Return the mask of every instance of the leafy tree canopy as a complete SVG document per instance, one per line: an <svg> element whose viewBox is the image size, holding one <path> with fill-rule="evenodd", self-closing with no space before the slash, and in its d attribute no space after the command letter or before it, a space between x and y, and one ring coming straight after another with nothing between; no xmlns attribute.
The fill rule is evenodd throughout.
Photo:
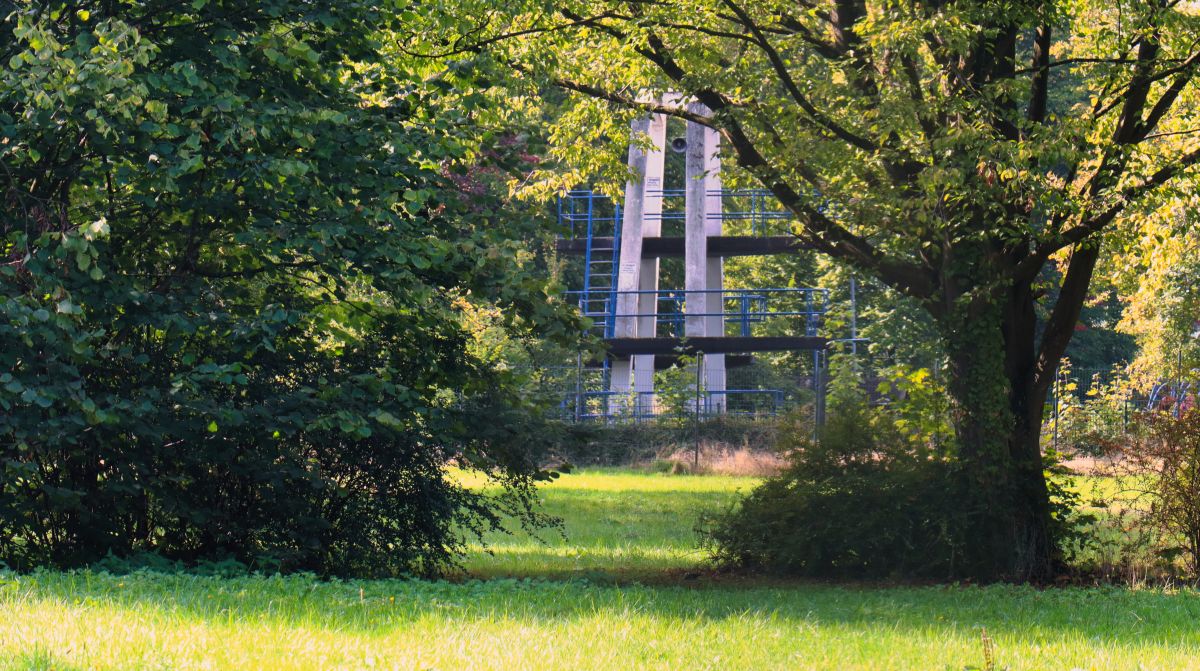
<svg viewBox="0 0 1200 671"><path fill-rule="evenodd" d="M508 485L509 502L528 512L538 443L519 431L535 418L512 392L514 377L491 364L478 346L474 319L481 309L518 342L533 333L574 332L554 312L519 240L528 219L501 220L487 189L464 189L469 169L484 160L474 121L487 113L468 81L441 62L395 60L389 36L405 30L400 2L325 3L143 0L138 2L0 2L0 339L0 561L16 565L89 562L109 552L151 551L182 559L231 556L335 573L434 571L452 560L462 532L496 524L499 501L464 489L445 474L448 463L484 470Z"/></svg>

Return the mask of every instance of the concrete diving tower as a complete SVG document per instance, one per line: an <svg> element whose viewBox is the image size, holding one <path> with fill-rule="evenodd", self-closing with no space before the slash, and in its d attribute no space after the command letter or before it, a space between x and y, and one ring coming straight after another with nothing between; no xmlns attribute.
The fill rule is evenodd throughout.
<svg viewBox="0 0 1200 671"><path fill-rule="evenodd" d="M607 345L605 405L614 414L632 397L636 416L653 411L656 358L698 354L699 378L707 395L706 412L724 414L731 391L726 388L726 355L771 351L824 351L827 341L817 335L817 327L825 310L826 293L819 289L725 289L724 257L789 253L802 248L790 231L790 214L771 207L776 201L764 191L723 189L717 131L687 120L685 138L675 138L671 148L684 153L684 188L664 189L667 116L653 113L632 121L628 164L630 175L624 190L623 207L591 191L571 191L559 200L559 221L572 232L557 244L560 253L584 257L584 287L568 293ZM683 288L660 289L660 258L683 257ZM783 319L803 322L803 335L780 335L796 328L763 328L768 322ZM683 235L663 236L663 222L683 220ZM709 110L696 102L686 104L692 114L707 115ZM664 96L664 105L681 104L675 96ZM726 223L738 230L727 236Z"/></svg>

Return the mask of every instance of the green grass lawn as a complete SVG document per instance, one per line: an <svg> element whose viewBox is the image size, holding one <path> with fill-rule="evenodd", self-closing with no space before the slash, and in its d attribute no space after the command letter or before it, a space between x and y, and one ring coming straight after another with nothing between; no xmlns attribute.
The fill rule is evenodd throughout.
<svg viewBox="0 0 1200 671"><path fill-rule="evenodd" d="M995 641L997 669L1200 669L1200 593L1109 588L1045 590L1020 587L878 587L678 579L679 571L700 563L693 527L697 512L729 503L736 489L753 486L749 479L588 472L565 477L546 489L547 508L565 518L566 539L546 534L547 546L525 536L493 538L495 557L476 553L466 563L472 575L489 577L458 582L379 581L321 582L302 577L226 579L147 574L112 576L87 572L0 576L0 669L633 669L960 669L983 666L982 629Z"/></svg>
<svg viewBox="0 0 1200 671"><path fill-rule="evenodd" d="M477 545L465 563L469 574L479 577L534 577L655 580L671 569L691 568L704 561L694 526L703 513L723 510L734 500L738 491L746 492L756 484L757 479L740 477L645 474L613 470L594 470L565 476L543 490L545 511L563 520L562 530L542 530L532 535L518 530L513 535L494 533L484 539L490 555Z"/></svg>

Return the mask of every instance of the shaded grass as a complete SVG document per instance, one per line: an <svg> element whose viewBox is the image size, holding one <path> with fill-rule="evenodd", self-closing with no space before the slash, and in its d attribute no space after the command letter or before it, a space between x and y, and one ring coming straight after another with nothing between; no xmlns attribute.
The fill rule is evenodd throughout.
<svg viewBox="0 0 1200 671"><path fill-rule="evenodd" d="M498 540L496 559L475 553L466 563L473 575L575 575L571 580L500 578L456 582L388 581L320 581L306 576L219 578L142 573L119 577L91 572L0 575L0 671L35 669L583 669L959 669L984 666L980 636L984 627L996 644L998 669L1175 669L1200 667L1200 595L1196 592L1110 588L1038 590L1019 586L868 586L707 581L613 586L607 577L651 577L697 564L692 513L707 506L728 504L735 490L753 484L747 479L589 472L568 476L546 489L547 506L565 517L567 535L541 547L526 536Z"/></svg>

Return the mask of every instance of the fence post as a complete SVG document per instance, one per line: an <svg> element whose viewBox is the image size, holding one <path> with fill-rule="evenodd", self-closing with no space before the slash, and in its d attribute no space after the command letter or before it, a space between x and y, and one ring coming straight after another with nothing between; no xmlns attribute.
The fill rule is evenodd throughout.
<svg viewBox="0 0 1200 671"><path fill-rule="evenodd" d="M582 352L577 352L577 362L575 384L575 423L581 422L582 408Z"/></svg>
<svg viewBox="0 0 1200 671"><path fill-rule="evenodd" d="M696 372L695 385L695 393L696 397L694 427L694 447L693 462L694 470L698 470L700 453L700 428L701 396L702 398L701 386L703 357L703 353L697 352L695 360L695 368Z"/></svg>
<svg viewBox="0 0 1200 671"><path fill-rule="evenodd" d="M1059 417L1059 407L1060 377L1061 369L1056 367L1055 372L1055 377L1053 389L1053 397L1054 397L1052 409L1053 415L1053 428L1052 447L1057 453L1058 447Z"/></svg>

